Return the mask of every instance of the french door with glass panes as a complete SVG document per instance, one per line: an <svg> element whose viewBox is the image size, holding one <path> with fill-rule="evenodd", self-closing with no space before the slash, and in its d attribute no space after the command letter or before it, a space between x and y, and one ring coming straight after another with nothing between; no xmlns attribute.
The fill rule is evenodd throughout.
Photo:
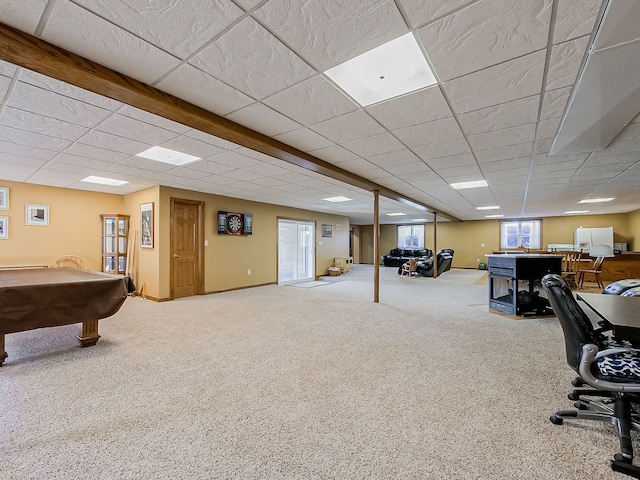
<svg viewBox="0 0 640 480"><path fill-rule="evenodd" d="M283 284L314 280L315 270L315 226L313 222L308 222L278 219L278 284Z"/></svg>

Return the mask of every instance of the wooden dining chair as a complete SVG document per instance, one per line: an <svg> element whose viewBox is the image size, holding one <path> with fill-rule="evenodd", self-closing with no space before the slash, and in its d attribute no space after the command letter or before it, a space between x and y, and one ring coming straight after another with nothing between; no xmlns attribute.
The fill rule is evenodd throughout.
<svg viewBox="0 0 640 480"><path fill-rule="evenodd" d="M85 269L85 262L80 257L73 255L66 255L57 259L54 264L54 268L66 267L67 268Z"/></svg>
<svg viewBox="0 0 640 480"><path fill-rule="evenodd" d="M575 288L577 287L577 281L580 264L582 255L582 251L568 251L563 253L562 266L562 275L568 283L570 287Z"/></svg>
<svg viewBox="0 0 640 480"><path fill-rule="evenodd" d="M595 259L591 267L587 269L581 269L578 271L577 282L579 288L582 288L584 282L585 274L593 274L599 288L603 288L604 286L601 280L600 275L602 272L602 265L604 261L605 257L603 256L599 256L595 258Z"/></svg>

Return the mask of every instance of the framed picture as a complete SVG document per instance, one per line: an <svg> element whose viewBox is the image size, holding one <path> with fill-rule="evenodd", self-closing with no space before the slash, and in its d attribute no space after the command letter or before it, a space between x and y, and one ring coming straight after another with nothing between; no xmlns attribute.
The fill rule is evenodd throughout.
<svg viewBox="0 0 640 480"><path fill-rule="evenodd" d="M140 214L141 248L154 248L154 202L146 203L140 205Z"/></svg>
<svg viewBox="0 0 640 480"><path fill-rule="evenodd" d="M332 225L330 224L322 224L322 237L326 237L331 238L332 236Z"/></svg>
<svg viewBox="0 0 640 480"><path fill-rule="evenodd" d="M5 210L9 208L9 188L7 187L0 187L0 210Z"/></svg>
<svg viewBox="0 0 640 480"><path fill-rule="evenodd" d="M49 205L44 205L26 204L25 221L26 225L43 226L49 226Z"/></svg>
<svg viewBox="0 0 640 480"><path fill-rule="evenodd" d="M8 239L9 222L9 218L6 216L0 216L0 239Z"/></svg>

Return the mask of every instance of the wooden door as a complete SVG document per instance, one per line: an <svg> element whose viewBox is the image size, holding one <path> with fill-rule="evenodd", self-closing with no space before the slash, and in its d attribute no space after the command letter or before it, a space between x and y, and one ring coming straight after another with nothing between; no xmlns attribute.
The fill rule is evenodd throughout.
<svg viewBox="0 0 640 480"><path fill-rule="evenodd" d="M171 289L171 299L178 298L204 293L202 248L204 236L202 214L204 206L203 202L175 199L171 198L171 253L170 273Z"/></svg>

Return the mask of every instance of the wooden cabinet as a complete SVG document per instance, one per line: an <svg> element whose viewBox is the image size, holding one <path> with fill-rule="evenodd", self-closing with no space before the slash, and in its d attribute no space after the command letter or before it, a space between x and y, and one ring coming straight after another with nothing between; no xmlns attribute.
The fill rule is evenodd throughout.
<svg viewBox="0 0 640 480"><path fill-rule="evenodd" d="M102 268L103 272L118 274L125 274L127 266L128 247L129 215L113 214L101 214L103 231L102 238Z"/></svg>

